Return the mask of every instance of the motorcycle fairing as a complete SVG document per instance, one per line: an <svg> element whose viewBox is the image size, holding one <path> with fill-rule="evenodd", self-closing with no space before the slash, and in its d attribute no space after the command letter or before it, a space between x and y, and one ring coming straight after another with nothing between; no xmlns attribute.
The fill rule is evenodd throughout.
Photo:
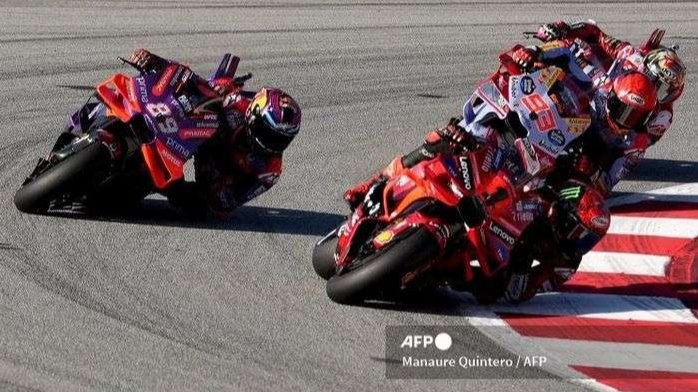
<svg viewBox="0 0 698 392"><path fill-rule="evenodd" d="M383 203L386 213L391 218L402 215L406 209L420 199L433 198L439 200L449 206L456 206L462 196L468 193L462 182L453 172L453 156L445 155L431 160L422 162L415 166L398 174L386 184Z"/></svg>
<svg viewBox="0 0 698 392"><path fill-rule="evenodd" d="M475 228L468 233L471 241L479 241L480 245L473 248L483 251L476 255L481 269L484 276L489 277L494 275L511 263L511 251L526 228L538 217L545 212L545 208L539 208L546 203L538 196L532 193L523 194L509 196L489 209L489 214L483 224ZM513 197L517 197L518 201L514 202Z"/></svg>
<svg viewBox="0 0 698 392"><path fill-rule="evenodd" d="M427 228L434 236L440 244L444 245L448 236L447 229L440 224L436 218L421 214L419 210L435 199L448 206L455 207L463 195L468 194L460 177L460 172L454 172L455 156L441 156L434 159L422 162L409 169L403 168L384 184L376 185L369 190L362 205L356 208L350 217L339 229L336 261L339 269L349 264L353 260L360 245L365 242L365 235L372 232L378 224L392 223L389 228L385 228L372 239L373 245L378 248L405 234L407 230L418 226Z"/></svg>
<svg viewBox="0 0 698 392"><path fill-rule="evenodd" d="M432 234L439 244L440 249L444 249L449 236L448 228L444 225L439 223L438 219L431 217L420 212L416 212L406 215L404 219L400 219L384 229L373 238L372 243L375 249L380 249L386 246L393 241L402 237L416 227L422 227L426 229Z"/></svg>
<svg viewBox="0 0 698 392"><path fill-rule="evenodd" d="M376 225L380 224L383 221L379 218L383 211L382 196L384 185L383 181L373 185L367 193L362 204L354 210L350 216L339 228L337 232L338 243L335 255L335 260L339 270L352 261L362 241L356 239L362 237L372 232Z"/></svg>
<svg viewBox="0 0 698 392"><path fill-rule="evenodd" d="M465 103L463 109L463 118L459 124L464 129L477 138L482 139L486 137L485 133L487 129L481 125L494 118L504 119L510 110L506 97L501 93L495 84L491 79L487 79L478 85L474 92Z"/></svg>
<svg viewBox="0 0 698 392"><path fill-rule="evenodd" d="M557 83L564 83L564 79L568 77L562 69L552 66L528 75L512 76L509 85L510 105L517 114L521 122L528 132L527 137L537 153L547 157L550 159L541 159L541 162L554 162L555 158L562 154L567 146L581 134L579 126L587 125L591 122L585 122L583 118L576 117L569 120L577 126L572 130L566 119L561 116L549 94L550 88Z"/></svg>
<svg viewBox="0 0 698 392"><path fill-rule="evenodd" d="M164 189L174 182L183 178L183 167L186 161L192 157L202 143L214 136L219 126L218 116L203 109L212 100L223 99L215 96L202 102L194 102L190 91L180 91L182 86L186 86L192 76L192 72L186 67L172 62L159 73L144 73L135 78L122 74L117 74L97 86L97 95L113 115L125 123L131 121L136 114L140 115L154 136L153 140L140 146L146 166L149 170L156 189ZM221 70L222 74L230 74L234 65L231 58Z"/></svg>
<svg viewBox="0 0 698 392"><path fill-rule="evenodd" d="M159 189L164 189L172 183L184 177L183 169L185 161L174 155L170 149L159 140L155 140L154 142L142 145L141 150L145 164L149 171L154 184Z"/></svg>
<svg viewBox="0 0 698 392"><path fill-rule="evenodd" d="M123 122L126 123L130 121L134 114L140 113L141 109L136 98L133 81L129 75L118 73L108 79L97 85L96 90L97 94L113 115Z"/></svg>

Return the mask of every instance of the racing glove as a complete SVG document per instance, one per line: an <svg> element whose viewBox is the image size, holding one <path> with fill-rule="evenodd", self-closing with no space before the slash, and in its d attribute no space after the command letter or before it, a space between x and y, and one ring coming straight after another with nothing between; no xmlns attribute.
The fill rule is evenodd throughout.
<svg viewBox="0 0 698 392"><path fill-rule="evenodd" d="M142 69L146 71L150 71L152 70L157 71L161 69L164 65L167 62L162 58L149 52L149 51L145 49L139 48L134 51L129 58L130 62L135 64Z"/></svg>
<svg viewBox="0 0 698 392"><path fill-rule="evenodd" d="M174 183L162 192L167 198L170 203L184 212L190 217L196 219L203 219L207 218L210 212L208 206L208 201L203 190L195 183L182 180Z"/></svg>
<svg viewBox="0 0 698 392"><path fill-rule="evenodd" d="M570 30L570 26L566 23L562 21L556 21L556 22L544 24L540 26L538 31L535 36L542 41L545 42L561 39L565 37Z"/></svg>
<svg viewBox="0 0 698 392"><path fill-rule="evenodd" d="M526 47L520 47L512 52L511 57L524 72L528 72L532 70L536 61L538 57L536 50Z"/></svg>
<svg viewBox="0 0 698 392"><path fill-rule="evenodd" d="M472 150L477 148L477 143L473 136L460 126L458 125L462 118L454 118L456 117L450 119L446 127L434 131L428 134L426 140L426 144L434 144L445 141L453 148L462 148L468 150Z"/></svg>
<svg viewBox="0 0 698 392"><path fill-rule="evenodd" d="M346 191L343 196L344 199L347 203L352 211L362 202L366 195L369 190L373 184L386 178L381 174L377 174L370 178L369 180L361 182L354 187Z"/></svg>

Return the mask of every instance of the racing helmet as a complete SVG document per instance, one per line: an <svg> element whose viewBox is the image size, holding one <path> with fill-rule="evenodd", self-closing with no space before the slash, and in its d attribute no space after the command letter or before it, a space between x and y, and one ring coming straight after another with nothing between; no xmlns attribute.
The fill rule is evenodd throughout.
<svg viewBox="0 0 698 392"><path fill-rule="evenodd" d="M246 112L246 117L248 137L255 147L267 153L277 154L283 152L289 145L300 129L301 117L301 109L294 99L280 89L270 88L263 88L255 94Z"/></svg>
<svg viewBox="0 0 698 392"><path fill-rule="evenodd" d="M630 130L640 127L645 124L656 107L657 103L657 91L655 85L648 76L640 72L635 71L631 71L617 77L613 82L611 91L609 92L606 104L606 110L608 117L608 122L613 132L620 135L626 133Z"/></svg>
<svg viewBox="0 0 698 392"><path fill-rule="evenodd" d="M643 61L642 69L655 83L659 102L664 103L674 101L682 94L684 86L686 73L686 68L674 49L663 47L651 51L646 55Z"/></svg>
<svg viewBox="0 0 698 392"><path fill-rule="evenodd" d="M586 184L576 181L568 181L561 189L559 193L558 206L555 210L553 222L556 234L562 243L573 248L578 254L583 255L590 251L601 239L608 230L610 222L610 212L604 203L604 199L600 193Z"/></svg>

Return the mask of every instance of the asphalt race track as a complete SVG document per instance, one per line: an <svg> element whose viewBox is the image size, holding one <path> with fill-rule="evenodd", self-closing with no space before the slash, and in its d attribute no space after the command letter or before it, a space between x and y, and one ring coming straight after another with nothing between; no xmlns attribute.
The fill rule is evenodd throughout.
<svg viewBox="0 0 698 392"><path fill-rule="evenodd" d="M592 18L611 33L638 44L656 27L667 28L666 41L678 43L689 70L688 85L669 134L652 151L632 179L620 185L620 192L643 191L697 180L695 130L698 125L690 110L698 105L696 92L698 4L689 1L592 3L578 2L563 7L537 2L494 1L318 2L273 3L213 1L3 1L0 5L0 384L0 389L77 390L185 390L463 390L494 391L580 390L584 387L552 377L535 380L385 380L384 326L406 324L464 325L470 311L467 305L441 298L414 306L388 309L338 306L326 299L324 284L313 273L309 258L314 243L347 213L340 192L420 142L424 133L457 113L476 82L492 70L498 51L523 39L521 33L549 20ZM160 199L147 200L133 215L108 221L35 216L18 213L12 203L12 195L36 162L52 145L68 113L81 105L94 85L115 71L128 71L116 60L138 47L190 64L194 70L207 75L225 51L241 56L240 71L255 73L250 86L277 85L291 93L303 106L303 130L286 155L284 173L279 184L227 222L190 223ZM470 341L485 354L502 350L484 335L474 334Z"/></svg>

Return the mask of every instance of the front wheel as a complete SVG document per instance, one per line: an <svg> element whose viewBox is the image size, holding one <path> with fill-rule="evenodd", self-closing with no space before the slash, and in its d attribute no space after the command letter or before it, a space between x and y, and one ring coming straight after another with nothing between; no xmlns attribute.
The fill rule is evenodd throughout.
<svg viewBox="0 0 698 392"><path fill-rule="evenodd" d="M322 279L327 280L336 274L336 263L334 255L335 255L338 240L337 235L337 229L335 229L320 240L313 249L312 261L314 270Z"/></svg>
<svg viewBox="0 0 698 392"><path fill-rule="evenodd" d="M96 165L109 158L109 154L105 146L99 142L88 145L83 149L66 158L23 185L16 193L14 199L15 206L21 211L29 213L36 212L45 212L50 201L60 196L85 177L85 173L89 170L93 170Z"/></svg>
<svg viewBox="0 0 698 392"><path fill-rule="evenodd" d="M413 232L389 245L385 248L363 260L356 260L359 267L342 274L331 277L327 283L326 289L328 297L335 302L346 304L356 303L365 299L370 295L379 291L383 287L388 287L391 283L395 283L403 274L429 261L438 255L439 249L438 242L430 232L423 228L419 228Z"/></svg>

